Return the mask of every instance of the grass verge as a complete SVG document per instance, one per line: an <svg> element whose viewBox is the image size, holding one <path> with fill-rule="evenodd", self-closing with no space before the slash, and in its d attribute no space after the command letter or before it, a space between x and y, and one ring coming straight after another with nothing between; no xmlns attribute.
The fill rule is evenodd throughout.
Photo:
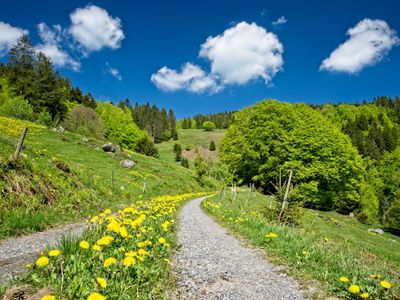
<svg viewBox="0 0 400 300"><path fill-rule="evenodd" d="M285 266L287 272L303 282L305 289L315 298L322 298L328 295L335 295L343 299L399 299L400 254L398 250L400 246L400 238L386 233L382 236L368 233L368 226L359 223L351 218L333 213L305 210L299 226L295 227L280 225L270 221L267 217L271 198L256 193L244 192L239 192L235 198L228 194L222 199L216 196L203 201L202 208L229 229L243 237L253 245L264 249L268 257L274 262Z"/></svg>

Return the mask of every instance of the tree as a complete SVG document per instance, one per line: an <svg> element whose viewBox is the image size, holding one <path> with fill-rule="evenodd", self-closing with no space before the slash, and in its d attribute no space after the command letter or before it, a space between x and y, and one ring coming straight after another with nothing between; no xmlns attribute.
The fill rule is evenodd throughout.
<svg viewBox="0 0 400 300"><path fill-rule="evenodd" d="M34 116L32 107L31 106L22 96L18 96L10 99L7 99L0 107L0 114L3 115L16 118L18 119L29 120L33 120L33 116Z"/></svg>
<svg viewBox="0 0 400 300"><path fill-rule="evenodd" d="M202 123L202 128L206 131L213 131L216 127L214 123L210 121L206 121Z"/></svg>
<svg viewBox="0 0 400 300"><path fill-rule="evenodd" d="M216 150L216 146L214 140L211 140L209 147L210 152L211 151L215 151Z"/></svg>
<svg viewBox="0 0 400 300"><path fill-rule="evenodd" d="M182 156L181 162L181 166L186 167L184 168L189 168L189 160L187 158L183 157Z"/></svg>
<svg viewBox="0 0 400 300"><path fill-rule="evenodd" d="M179 162L180 160L181 162L182 156L182 145L179 143L175 143L173 147L173 151L175 154L175 161Z"/></svg>
<svg viewBox="0 0 400 300"><path fill-rule="evenodd" d="M134 150L139 153L157 158L159 157L159 154L158 149L155 145L153 140L148 136L146 135L139 140Z"/></svg>
<svg viewBox="0 0 400 300"><path fill-rule="evenodd" d="M196 155L194 160L194 164L196 175L196 179L200 182L203 180L203 176L207 173L208 169L208 165L206 161L202 156L198 155Z"/></svg>
<svg viewBox="0 0 400 300"><path fill-rule="evenodd" d="M63 124L64 128L72 132L75 132L85 136L91 136L100 139L104 139L104 126L103 122L98 115L95 110L89 107L86 107L81 104L77 106L67 114L66 119Z"/></svg>

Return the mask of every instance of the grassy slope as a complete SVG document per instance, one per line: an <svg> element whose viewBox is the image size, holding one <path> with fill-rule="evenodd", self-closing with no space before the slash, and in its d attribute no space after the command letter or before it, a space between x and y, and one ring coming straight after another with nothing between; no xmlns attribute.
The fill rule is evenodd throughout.
<svg viewBox="0 0 400 300"><path fill-rule="evenodd" d="M35 124L27 124L30 128L25 142L26 148L23 152L28 158L22 158L18 165L9 167L7 163L10 156L13 152L21 130L25 123L16 120L0 117L0 192L1 199L0 206L0 239L5 237L44 229L53 225L81 220L86 216L97 212L107 207L111 208L117 208L130 203L133 198L141 197L145 199L158 195L200 191L207 189L199 185L195 179L192 171L168 162L132 153L132 158L137 164L132 170L121 168L119 160L100 150L103 142L95 140L84 142L81 136L67 132L59 133L43 128L34 128ZM114 192L111 188L111 180L112 170L115 171ZM71 172L64 172L56 166L68 166ZM215 182L208 181L208 189L212 187ZM142 191L145 182L147 191ZM128 158L124 154L122 158Z"/></svg>
<svg viewBox="0 0 400 300"><path fill-rule="evenodd" d="M268 221L263 213L268 209L270 198L259 194L249 197L249 192L240 192L234 201L228 192L223 200L215 197L210 200L214 203L218 203L222 207L218 208L211 205L202 205L209 212L219 221L229 228L246 238L251 244L266 249L269 257L273 260L288 267L288 271L296 275L307 285L314 280L318 280L322 284L310 285L318 290L314 297L318 297L318 293L334 294L345 299L359 299L359 296L353 297L346 289L350 283L360 284L362 290L369 292L371 299L392 299L399 296L400 252L400 238L387 233L382 236L369 234L367 229L377 227L364 225L349 217L330 212L319 212L311 210L306 210L299 227L278 226ZM380 281L371 279L370 274L381 274L383 279L389 280L395 287L388 293L379 285ZM278 238L270 240L264 236L270 232L278 233ZM340 283L338 279L342 276L347 276L350 280L349 284Z"/></svg>
<svg viewBox="0 0 400 300"><path fill-rule="evenodd" d="M211 132L209 132L199 129L178 129L179 141L172 141L172 140L165 142L159 144L158 147L160 155L160 159L171 162L174 162L174 154L172 150L173 146L176 142L180 142L184 150L183 155L191 160L193 158L196 147L200 153L206 157L210 157L214 162L218 161L218 151L222 138L226 131L222 129L217 129ZM217 151L209 151L208 149L212 139L216 143ZM185 151L188 145L191 149L189 152Z"/></svg>

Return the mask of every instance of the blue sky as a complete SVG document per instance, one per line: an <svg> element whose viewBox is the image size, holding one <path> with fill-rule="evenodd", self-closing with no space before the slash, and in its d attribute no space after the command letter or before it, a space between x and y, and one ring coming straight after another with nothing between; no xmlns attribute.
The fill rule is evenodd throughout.
<svg viewBox="0 0 400 300"><path fill-rule="evenodd" d="M290 102L322 103L327 102L353 102L381 95L393 96L400 95L400 49L399 45L400 19L398 15L400 3L395 1L230 1L91 1L8 1L0 7L0 61L7 61L6 53L11 41L19 33L28 31L36 47L52 55L61 74L70 77L74 84L91 93L98 99L108 99L116 102L125 98L142 103L147 101L165 107L174 109L178 117L201 113L238 109L266 98L273 98Z"/></svg>

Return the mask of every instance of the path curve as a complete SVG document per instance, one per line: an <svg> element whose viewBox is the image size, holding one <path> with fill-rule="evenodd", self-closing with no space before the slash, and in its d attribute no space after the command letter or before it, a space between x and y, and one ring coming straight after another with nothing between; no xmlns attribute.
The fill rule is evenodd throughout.
<svg viewBox="0 0 400 300"><path fill-rule="evenodd" d="M81 235L86 227L86 223L78 223L76 224L71 224L61 227L20 237L9 238L0 242L0 284L5 283L17 275L21 274L25 269L25 265L33 262L37 255L47 247L56 246L64 235L78 236Z"/></svg>
<svg viewBox="0 0 400 300"><path fill-rule="evenodd" d="M203 212L199 205L205 197L189 201L181 210L178 232L178 240L181 246L180 250L176 255L174 260L180 280L179 284L185 299L286 299L295 300L305 299L300 290L299 284L284 274L280 273L276 267L261 257L257 250L248 248L244 246L211 218Z"/></svg>

